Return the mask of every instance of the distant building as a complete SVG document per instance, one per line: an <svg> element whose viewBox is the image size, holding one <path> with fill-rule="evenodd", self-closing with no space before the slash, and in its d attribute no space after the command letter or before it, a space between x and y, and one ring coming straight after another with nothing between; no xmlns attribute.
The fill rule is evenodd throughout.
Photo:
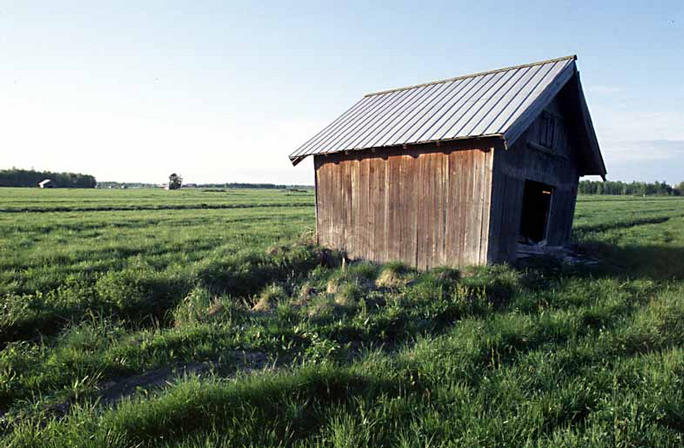
<svg viewBox="0 0 684 448"><path fill-rule="evenodd" d="M38 183L38 187L41 188L54 188L55 184L53 180L49 179L45 179L39 182Z"/></svg>
<svg viewBox="0 0 684 448"><path fill-rule="evenodd" d="M519 249L532 246L560 246L570 240L579 176L607 174L579 79L575 55L366 95L352 107L289 156L293 164L313 155L315 172L317 241L322 245L344 251L349 257L382 262L397 260L421 269L442 265L451 266L475 265L515 260Z"/></svg>

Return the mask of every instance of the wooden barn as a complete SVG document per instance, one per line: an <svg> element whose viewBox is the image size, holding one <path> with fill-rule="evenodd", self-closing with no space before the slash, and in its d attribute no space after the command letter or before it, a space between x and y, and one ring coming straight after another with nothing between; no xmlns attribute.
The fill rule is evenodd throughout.
<svg viewBox="0 0 684 448"><path fill-rule="evenodd" d="M581 86L575 55L369 94L289 156L295 165L308 156L314 156L317 236L319 244L346 252L350 258L383 262L398 260L421 269L437 266L465 266L514 260L521 245L560 246L570 240L579 176L607 174Z"/></svg>

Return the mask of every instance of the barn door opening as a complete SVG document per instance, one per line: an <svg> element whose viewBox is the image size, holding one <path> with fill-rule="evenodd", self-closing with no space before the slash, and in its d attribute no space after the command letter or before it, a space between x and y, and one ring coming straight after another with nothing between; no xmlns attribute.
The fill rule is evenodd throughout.
<svg viewBox="0 0 684 448"><path fill-rule="evenodd" d="M553 187L539 182L525 180L521 220L519 242L530 244L537 244L546 240L546 238Z"/></svg>

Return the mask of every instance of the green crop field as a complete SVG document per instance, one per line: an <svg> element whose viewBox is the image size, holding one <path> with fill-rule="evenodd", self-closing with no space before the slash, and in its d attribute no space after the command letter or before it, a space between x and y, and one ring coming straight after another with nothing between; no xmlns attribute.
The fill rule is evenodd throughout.
<svg viewBox="0 0 684 448"><path fill-rule="evenodd" d="M3 188L0 197L0 447L211 447L215 446L462 447L680 447L684 439L684 198L582 196L577 204L574 238L582 264L540 259L518 264L457 270L442 268L420 273L397 264L341 263L339 255L314 246L314 193L271 190L48 190Z"/></svg>

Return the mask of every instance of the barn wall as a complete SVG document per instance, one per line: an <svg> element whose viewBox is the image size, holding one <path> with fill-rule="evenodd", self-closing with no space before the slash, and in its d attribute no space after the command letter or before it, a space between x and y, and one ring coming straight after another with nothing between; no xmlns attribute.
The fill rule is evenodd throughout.
<svg viewBox="0 0 684 448"><path fill-rule="evenodd" d="M570 240L579 178L577 156L566 120L558 102L554 101L544 111L554 117L556 125L553 146L548 150L538 147L539 133L542 124L540 116L510 149L499 148L495 149L492 188L492 206L490 224L490 239L489 262L499 262L514 259L520 227L524 184L525 180L532 180L554 186L547 235L547 245L561 245Z"/></svg>
<svg viewBox="0 0 684 448"><path fill-rule="evenodd" d="M319 244L345 251L350 258L383 262L398 260L420 269L443 265L458 266L487 263L493 151L476 149L447 149L443 147L438 151L409 151L321 156L315 156L316 185L317 233Z"/></svg>

